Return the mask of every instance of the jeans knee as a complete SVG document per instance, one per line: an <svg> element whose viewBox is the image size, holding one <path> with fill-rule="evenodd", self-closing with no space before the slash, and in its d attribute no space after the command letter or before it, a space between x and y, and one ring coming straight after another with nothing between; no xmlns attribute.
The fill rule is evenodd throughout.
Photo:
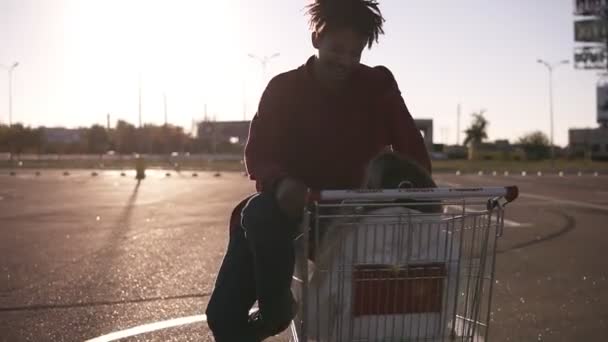
<svg viewBox="0 0 608 342"><path fill-rule="evenodd" d="M247 311L239 312L232 310L226 304L222 305L218 303L210 302L206 310L207 324L213 335L216 342L230 342L237 341L250 342L255 340L251 334L251 329L248 323L248 315Z"/></svg>
<svg viewBox="0 0 608 342"><path fill-rule="evenodd" d="M250 199L243 209L241 215L241 224L246 231L264 229L268 229L272 227L283 223L282 216L283 216L273 195L268 193L260 193Z"/></svg>
<svg viewBox="0 0 608 342"><path fill-rule="evenodd" d="M226 325L229 324L229 317L222 313L222 310L213 302L215 301L210 301L206 310L207 323L212 332L216 332L224 330Z"/></svg>

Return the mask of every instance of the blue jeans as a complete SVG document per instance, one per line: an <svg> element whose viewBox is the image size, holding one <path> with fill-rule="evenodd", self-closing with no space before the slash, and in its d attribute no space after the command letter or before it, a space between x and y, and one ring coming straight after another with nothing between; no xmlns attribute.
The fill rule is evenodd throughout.
<svg viewBox="0 0 608 342"><path fill-rule="evenodd" d="M294 272L295 254L293 239L298 223L289 220L280 210L273 194L267 193L260 193L252 196L239 204L232 212L229 244L216 281L215 287L206 311L209 326L217 342L232 341L256 341L253 330L248 323L250 309L257 299L262 318L276 318L282 308L278 307L283 303L277 302L278 294L290 293L291 280Z"/></svg>

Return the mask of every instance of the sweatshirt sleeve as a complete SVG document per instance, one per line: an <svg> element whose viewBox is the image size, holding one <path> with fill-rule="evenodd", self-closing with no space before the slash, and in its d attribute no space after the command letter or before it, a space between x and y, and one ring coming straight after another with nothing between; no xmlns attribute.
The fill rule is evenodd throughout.
<svg viewBox="0 0 608 342"><path fill-rule="evenodd" d="M389 142L392 146L393 150L410 159L414 160L430 173L432 170L430 158L429 154L426 148L424 140L413 119L404 101L395 79L390 71L385 67L380 66L375 68L382 71L388 79L388 85L381 97L381 106L384 106L383 110L387 115L387 121L389 136Z"/></svg>
<svg viewBox="0 0 608 342"><path fill-rule="evenodd" d="M280 94L281 89L278 77L270 81L261 98L257 112L252 120L249 131L249 135L245 150L245 162L248 173L251 179L256 181L256 187L258 191L272 191L278 180L286 176L286 173L281 152L281 147L284 143L281 138L283 135L285 118L281 103L284 99L284 94Z"/></svg>

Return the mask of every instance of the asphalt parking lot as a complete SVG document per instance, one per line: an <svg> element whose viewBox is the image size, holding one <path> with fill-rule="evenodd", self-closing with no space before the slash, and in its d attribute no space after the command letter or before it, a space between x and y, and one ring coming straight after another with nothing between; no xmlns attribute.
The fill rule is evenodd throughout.
<svg viewBox="0 0 608 342"><path fill-rule="evenodd" d="M147 178L138 186L130 173L123 177L119 171L102 171L96 176L85 170L75 170L66 175L57 170L36 174L25 171L13 176L3 171L0 181L0 341L83 341L103 336L108 340L123 336L125 341L212 341L202 317L227 241L227 219L233 204L254 190L253 184L239 173L224 173L219 177L206 173L182 172L150 171ZM488 186L517 184L522 196L507 208L507 224L499 245L490 337L497 341L608 341L608 268L605 263L608 240L608 176L509 176L440 174L435 176L442 186Z"/></svg>

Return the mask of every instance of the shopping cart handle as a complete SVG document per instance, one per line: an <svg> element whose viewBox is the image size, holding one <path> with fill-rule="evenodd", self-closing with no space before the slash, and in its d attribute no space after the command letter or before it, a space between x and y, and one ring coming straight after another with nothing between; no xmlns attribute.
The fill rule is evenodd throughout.
<svg viewBox="0 0 608 342"><path fill-rule="evenodd" d="M506 192L505 199L509 202L511 202L518 198L519 192L519 190L517 186L508 186L504 188L506 188Z"/></svg>
<svg viewBox="0 0 608 342"><path fill-rule="evenodd" d="M502 187L473 187L443 188L418 188L396 189L356 189L334 190L311 190L308 194L308 203L332 201L355 200L389 200L400 199L423 200L442 200L452 198L461 198L500 197L504 198L508 202L513 202L518 196L519 192L517 186L504 186Z"/></svg>
<svg viewBox="0 0 608 342"><path fill-rule="evenodd" d="M310 204L321 200L321 191L317 190L309 190L307 196L307 203Z"/></svg>

